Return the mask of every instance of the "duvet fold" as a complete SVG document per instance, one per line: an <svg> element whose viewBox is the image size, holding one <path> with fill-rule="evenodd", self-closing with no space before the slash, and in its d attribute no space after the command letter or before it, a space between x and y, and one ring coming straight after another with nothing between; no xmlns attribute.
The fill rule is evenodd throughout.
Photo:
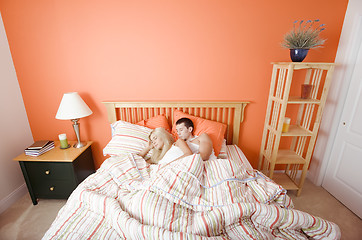
<svg viewBox="0 0 362 240"><path fill-rule="evenodd" d="M245 167L242 162L229 159L217 159L204 162L197 153L166 165L150 165L141 157L135 154L125 154L107 159L97 171L78 186L59 213L49 230L44 235L43 239L340 239L340 232L338 226L331 222L294 209L291 200L284 189L258 171Z"/></svg>

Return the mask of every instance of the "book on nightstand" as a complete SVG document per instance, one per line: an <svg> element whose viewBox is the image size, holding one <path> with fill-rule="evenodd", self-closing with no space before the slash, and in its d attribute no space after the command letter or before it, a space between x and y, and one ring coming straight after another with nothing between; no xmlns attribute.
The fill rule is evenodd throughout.
<svg viewBox="0 0 362 240"><path fill-rule="evenodd" d="M27 148L25 150L25 154L30 156L34 156L36 157L54 148L55 146L54 141L44 140L40 141L37 141L33 144Z"/></svg>

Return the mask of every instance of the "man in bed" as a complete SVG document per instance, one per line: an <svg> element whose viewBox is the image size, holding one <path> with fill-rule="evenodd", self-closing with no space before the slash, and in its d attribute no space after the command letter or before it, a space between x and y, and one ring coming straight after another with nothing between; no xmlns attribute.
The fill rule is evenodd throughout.
<svg viewBox="0 0 362 240"><path fill-rule="evenodd" d="M199 136L195 136L193 135L194 125L192 121L188 118L182 118L176 121L176 130L179 138L187 143L193 153L199 153L201 157L204 161L212 158L216 158L213 149L212 141L211 140L207 133L203 133Z"/></svg>

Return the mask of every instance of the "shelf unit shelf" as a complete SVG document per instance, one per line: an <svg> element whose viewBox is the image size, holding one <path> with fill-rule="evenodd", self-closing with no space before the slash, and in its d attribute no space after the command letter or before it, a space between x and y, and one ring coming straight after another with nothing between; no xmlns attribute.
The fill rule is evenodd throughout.
<svg viewBox="0 0 362 240"><path fill-rule="evenodd" d="M320 101L317 99L304 99L299 97L291 96L288 100L288 104L320 104Z"/></svg>
<svg viewBox="0 0 362 240"><path fill-rule="evenodd" d="M267 109L259 159L258 169L288 190L297 190L297 197L301 192L312 155L323 111L331 80L335 63L307 63L285 62L277 62L273 63L273 69ZM310 97L306 99L296 95L291 89L295 90L299 80L302 84L309 84L313 86ZM282 132L284 122L286 115L292 119L292 123L287 132ZM287 107L293 105L298 108L298 113L292 111L288 116ZM278 169L282 168L283 173L275 172L276 168ZM300 76L304 77L304 81L300 81Z"/></svg>
<svg viewBox="0 0 362 240"><path fill-rule="evenodd" d="M306 162L306 161L303 157L299 155L295 152L291 150L287 149L281 149L283 150L279 150L276 159L276 164L305 164Z"/></svg>
<svg viewBox="0 0 362 240"><path fill-rule="evenodd" d="M305 164L305 160L304 158L293 151L288 149L283 149L278 151L277 156L275 162L277 164ZM267 161L271 163L272 161L270 157L266 155L264 155Z"/></svg>
<svg viewBox="0 0 362 240"><path fill-rule="evenodd" d="M289 128L288 132L282 132L281 135L284 136L312 136L313 134L314 133L310 131L301 126L295 125L290 125Z"/></svg>
<svg viewBox="0 0 362 240"><path fill-rule="evenodd" d="M274 177L273 180L277 183L281 185L286 189L291 190L298 190L299 188L297 184L286 174L284 173L274 173Z"/></svg>

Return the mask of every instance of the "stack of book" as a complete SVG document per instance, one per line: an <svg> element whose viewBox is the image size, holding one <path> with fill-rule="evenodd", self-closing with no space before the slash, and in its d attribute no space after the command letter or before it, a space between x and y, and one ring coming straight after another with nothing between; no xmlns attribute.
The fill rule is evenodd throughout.
<svg viewBox="0 0 362 240"><path fill-rule="evenodd" d="M40 140L42 141L37 141L27 148L25 150L25 154L30 156L34 156L36 157L54 148L55 147L54 142L55 141L44 140Z"/></svg>

